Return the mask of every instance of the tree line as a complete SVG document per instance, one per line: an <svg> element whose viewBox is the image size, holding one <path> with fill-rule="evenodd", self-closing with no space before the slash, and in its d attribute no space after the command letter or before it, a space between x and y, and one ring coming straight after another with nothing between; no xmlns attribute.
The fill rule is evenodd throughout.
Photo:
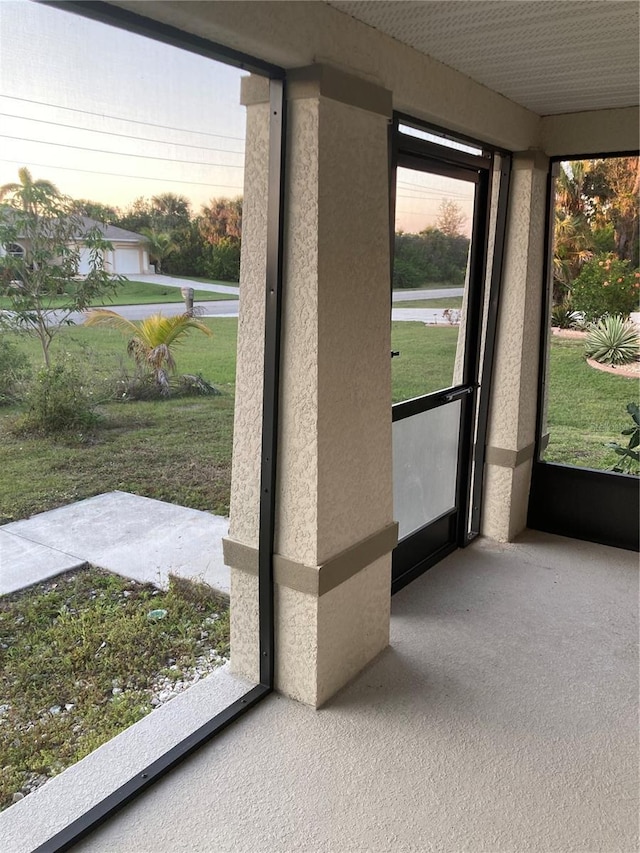
<svg viewBox="0 0 640 853"><path fill-rule="evenodd" d="M590 320L609 314L627 315L631 310L638 310L640 247L638 194L640 190L640 159L636 157L611 157L594 159L573 160L560 163L555 186L553 281L553 304L557 309L576 310Z"/></svg>
<svg viewBox="0 0 640 853"><path fill-rule="evenodd" d="M466 218L459 206L455 202L445 199L441 204L435 226L430 226L417 233L410 233L399 230L395 233L393 276L393 289L414 289L432 283L438 283L446 285L464 285L470 241L462 232Z"/></svg>
<svg viewBox="0 0 640 853"><path fill-rule="evenodd" d="M242 198L214 198L200 208L200 212L194 213L188 198L168 192L147 198L141 197L122 210L98 202L82 199L75 202L80 213L93 219L141 234L147 238L151 260L155 263L157 272L175 275L197 276L233 282L239 281L242 228Z"/></svg>

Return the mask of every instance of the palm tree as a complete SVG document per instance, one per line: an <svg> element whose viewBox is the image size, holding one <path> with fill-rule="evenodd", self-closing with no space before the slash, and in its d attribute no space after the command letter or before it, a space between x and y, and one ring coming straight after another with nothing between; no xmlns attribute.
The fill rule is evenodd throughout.
<svg viewBox="0 0 640 853"><path fill-rule="evenodd" d="M0 187L0 202L8 196L13 196L14 201L18 201L24 213L36 213L39 205L43 200L61 195L57 188L52 182L43 179L33 180L31 173L27 167L21 167L18 171L19 183L7 183Z"/></svg>
<svg viewBox="0 0 640 853"><path fill-rule="evenodd" d="M135 323L108 309L96 309L89 312L85 325L100 325L115 328L130 336L127 348L127 352L135 361L138 366L153 373L155 382L161 394L166 397L170 392L169 373L175 372L176 364L172 349L181 342L191 330L197 329L208 335L213 334L207 326L187 314L165 317L159 312L139 322Z"/></svg>
<svg viewBox="0 0 640 853"><path fill-rule="evenodd" d="M179 249L179 245L174 241L169 233L165 232L157 232L151 228L142 228L141 233L146 237L149 242L149 251L151 258L156 262L157 273L162 274L162 262L171 254Z"/></svg>

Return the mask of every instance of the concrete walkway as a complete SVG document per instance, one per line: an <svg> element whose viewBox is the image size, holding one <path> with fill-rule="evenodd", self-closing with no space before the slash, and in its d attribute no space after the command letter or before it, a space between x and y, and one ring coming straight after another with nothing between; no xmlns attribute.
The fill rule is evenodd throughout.
<svg viewBox="0 0 640 853"><path fill-rule="evenodd" d="M170 572L185 578L202 580L227 596L230 592L229 569L223 564L222 539L228 532L228 519L203 512L123 492L114 491L0 527L0 595L11 593L88 563L129 578L166 587Z"/></svg>

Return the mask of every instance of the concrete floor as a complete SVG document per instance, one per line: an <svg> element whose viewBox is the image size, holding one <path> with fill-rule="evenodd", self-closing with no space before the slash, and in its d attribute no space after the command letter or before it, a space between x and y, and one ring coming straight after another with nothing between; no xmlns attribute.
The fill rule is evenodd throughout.
<svg viewBox="0 0 640 853"><path fill-rule="evenodd" d="M527 533L516 546L481 541L454 554L393 598L392 646L319 712L274 695L73 849L79 852L168 853L175 851L444 851L629 851L638 850L638 566L636 554L539 533Z"/></svg>

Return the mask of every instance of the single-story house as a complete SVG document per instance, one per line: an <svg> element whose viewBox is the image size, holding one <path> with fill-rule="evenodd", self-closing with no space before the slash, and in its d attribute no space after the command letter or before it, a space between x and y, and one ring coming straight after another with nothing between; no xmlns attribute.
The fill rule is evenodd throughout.
<svg viewBox="0 0 640 853"><path fill-rule="evenodd" d="M84 216L79 218L79 237L97 227L102 233L104 237L111 245L112 249L106 251L105 268L110 272L122 275L137 274L147 274L154 271L149 264L148 241L143 235L123 229L107 223L101 223L89 217ZM21 254L28 249L28 238L21 238L19 234L14 243L10 244L6 248L0 245L0 255L7 253L14 254ZM89 272L90 258L89 249L81 248L79 261L78 274L85 275Z"/></svg>

